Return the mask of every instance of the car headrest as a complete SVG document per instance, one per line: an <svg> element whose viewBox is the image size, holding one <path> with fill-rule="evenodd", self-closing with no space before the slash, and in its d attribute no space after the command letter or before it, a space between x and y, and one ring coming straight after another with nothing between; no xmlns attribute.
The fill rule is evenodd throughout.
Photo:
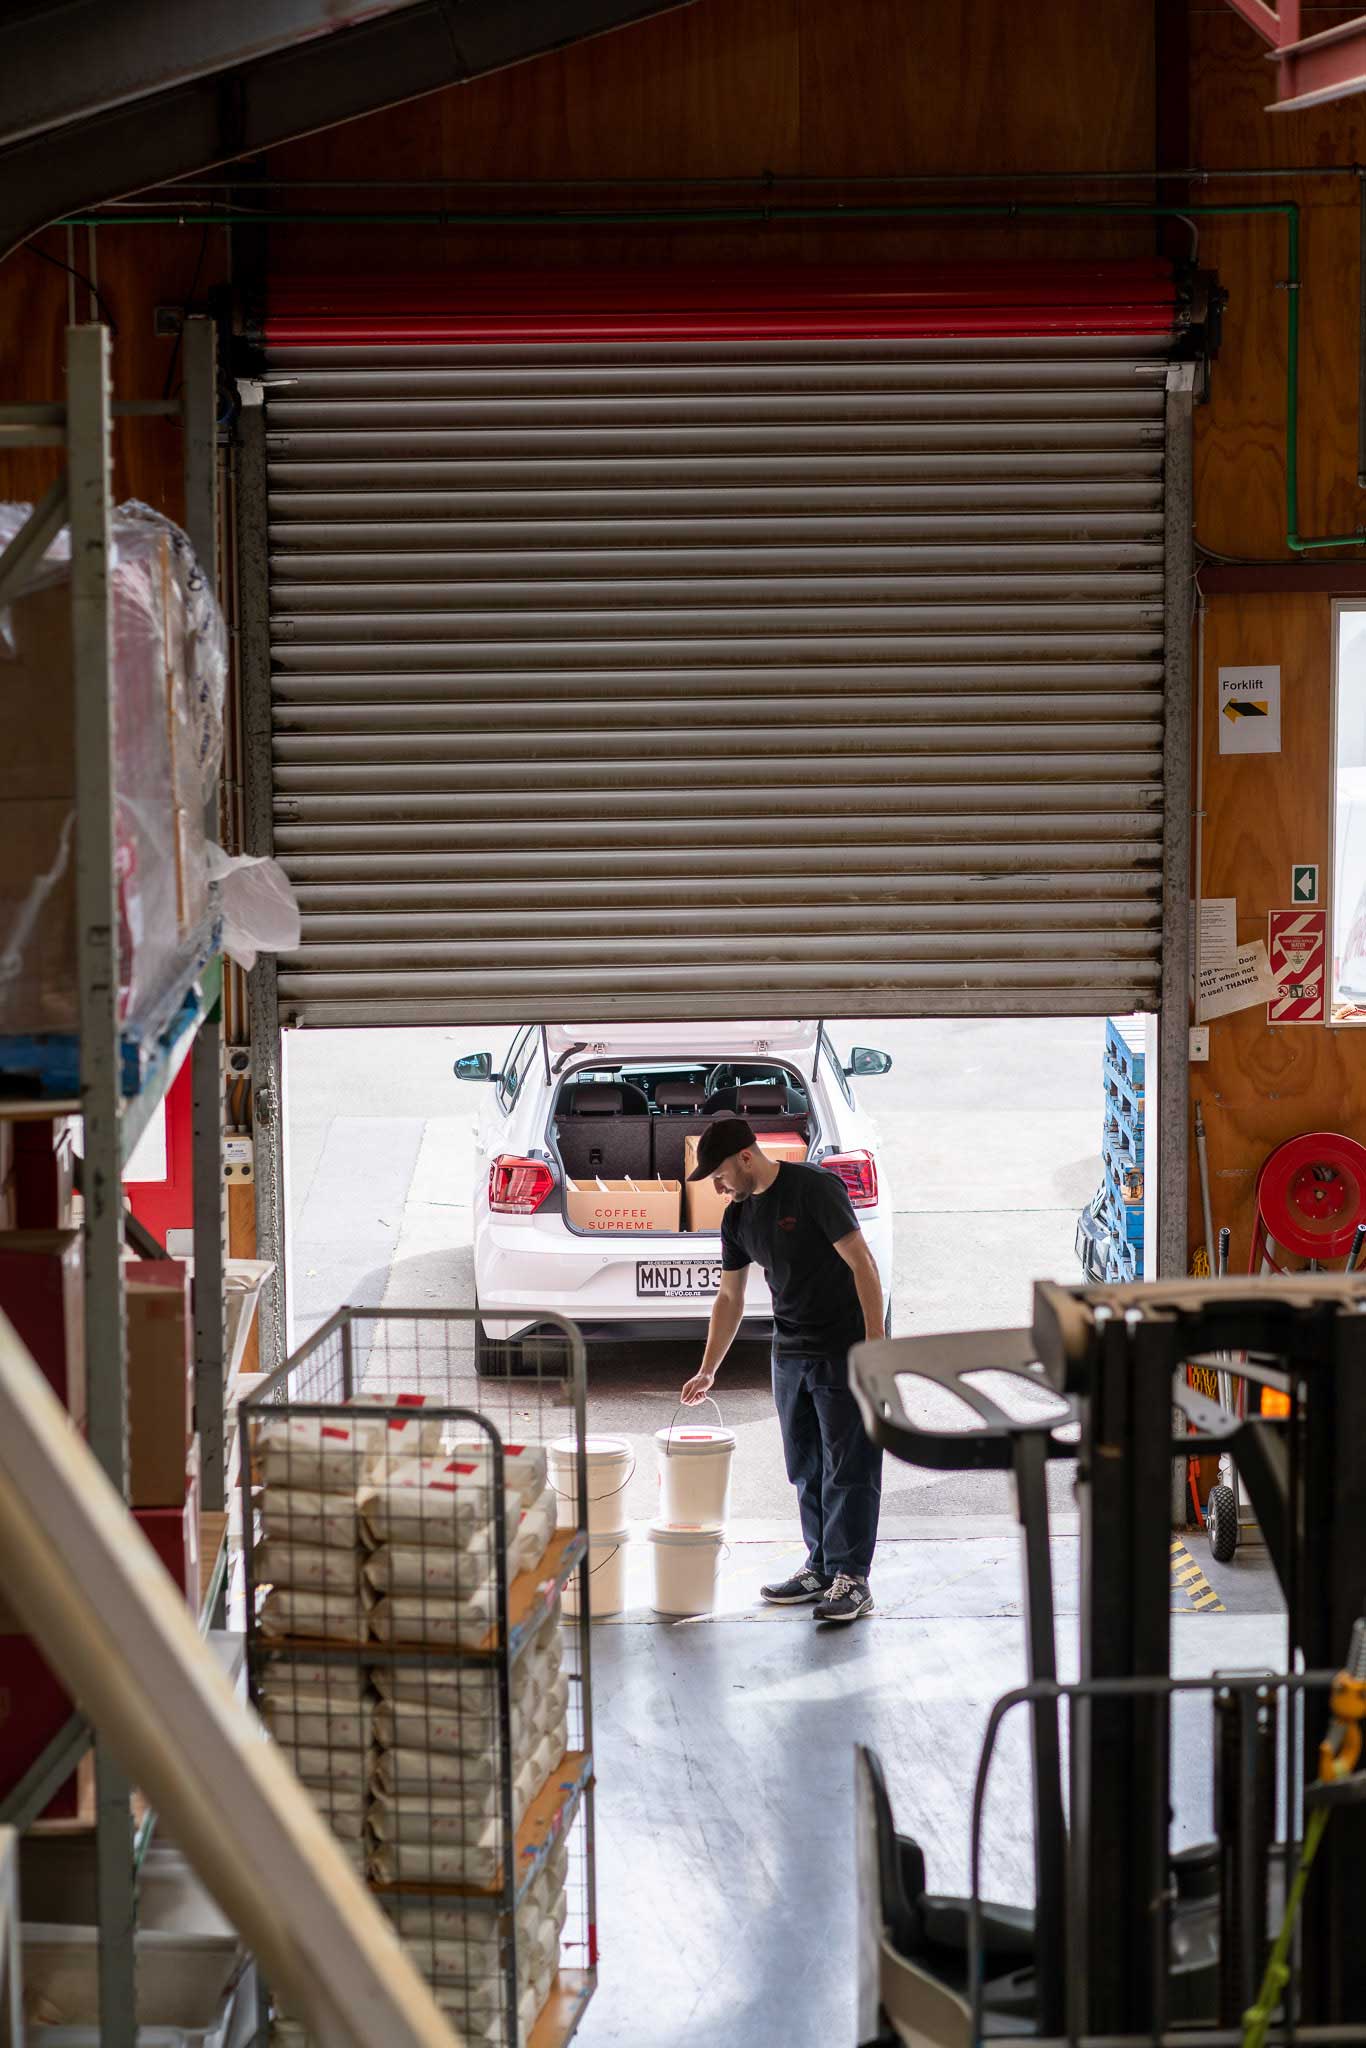
<svg viewBox="0 0 1366 2048"><path fill-rule="evenodd" d="M705 1088L702 1083L674 1082L659 1082L654 1089L654 1101L659 1109L682 1112L698 1113L705 1098Z"/></svg>
<svg viewBox="0 0 1366 2048"><path fill-rule="evenodd" d="M572 1113L582 1115L606 1115L621 1114L623 1109L623 1090L617 1085L584 1083L577 1086L574 1090L572 1101Z"/></svg>
<svg viewBox="0 0 1366 2048"><path fill-rule="evenodd" d="M741 1116L750 1113L770 1113L785 1114L787 1110L787 1091L783 1088L768 1084L751 1084L738 1086L736 1107Z"/></svg>

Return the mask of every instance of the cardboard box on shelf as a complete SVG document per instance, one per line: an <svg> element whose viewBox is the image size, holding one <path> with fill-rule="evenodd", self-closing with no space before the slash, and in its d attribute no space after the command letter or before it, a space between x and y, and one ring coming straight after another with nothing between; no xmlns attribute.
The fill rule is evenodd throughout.
<svg viewBox="0 0 1366 2048"><path fill-rule="evenodd" d="M78 1427L84 1430L86 1419L86 1376L84 1351L82 1242L80 1232L60 1230L0 1232L0 1306Z"/></svg>
<svg viewBox="0 0 1366 2048"><path fill-rule="evenodd" d="M198 1439L194 1439L189 1459L182 1461L183 1504L178 1507L134 1508L134 1518L186 1599L192 1612L198 1615L200 1599L200 1500Z"/></svg>
<svg viewBox="0 0 1366 2048"><path fill-rule="evenodd" d="M18 968L0 1001L0 1028L11 1035L75 1029L76 1002L75 813L71 799L0 797L0 929L21 941L16 948ZM17 723L6 717L6 736Z"/></svg>
<svg viewBox="0 0 1366 2048"><path fill-rule="evenodd" d="M14 1227L21 1230L68 1230L74 1226L74 1127L72 1118L32 1118L19 1121L13 1127L13 1193Z"/></svg>
<svg viewBox="0 0 1366 2048"><path fill-rule="evenodd" d="M687 1231L718 1231L730 1197L716 1190L711 1179L693 1183L690 1177L696 1166L700 1135L688 1135L685 1141L684 1175L686 1223ZM808 1149L806 1140L796 1132L764 1133L755 1131L756 1144L767 1156L781 1162L804 1163Z"/></svg>
<svg viewBox="0 0 1366 2048"><path fill-rule="evenodd" d="M185 1499L185 1465L193 1434L193 1328L189 1270L184 1262L169 1260L128 1261L125 1267L128 1340L128 1398L130 1453L130 1501L135 1508L179 1508Z"/></svg>
<svg viewBox="0 0 1366 2048"><path fill-rule="evenodd" d="M24 1633L18 1616L0 1602L0 1798L10 1793L64 1726L73 1712L72 1702L31 1637ZM67 1780L44 1811L43 1821L70 1823L82 1817L84 1793L89 1792L89 1777L77 1771Z"/></svg>
<svg viewBox="0 0 1366 2048"><path fill-rule="evenodd" d="M566 1182L566 1215L571 1225L586 1231L639 1232L677 1232L680 1226L682 1189L680 1182L659 1180L570 1180Z"/></svg>

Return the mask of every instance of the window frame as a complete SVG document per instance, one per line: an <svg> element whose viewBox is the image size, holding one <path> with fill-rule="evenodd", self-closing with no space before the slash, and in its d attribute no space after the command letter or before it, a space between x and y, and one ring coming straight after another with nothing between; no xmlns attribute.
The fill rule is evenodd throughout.
<svg viewBox="0 0 1366 2048"><path fill-rule="evenodd" d="M1332 600L1331 667L1331 714L1329 722L1328 790L1329 798L1329 863L1321 886L1319 907L1326 910L1326 959L1325 1024L1332 1029L1356 1030L1366 1026L1366 1001L1360 1004L1353 1015L1339 1017L1333 1013L1339 1000L1338 978L1339 946L1338 858L1339 854L1338 741L1341 688L1342 620L1345 614L1359 614L1366 619L1366 599L1336 598ZM1346 923L1341 933L1343 951L1352 926ZM1350 918L1354 905L1344 906L1344 919Z"/></svg>

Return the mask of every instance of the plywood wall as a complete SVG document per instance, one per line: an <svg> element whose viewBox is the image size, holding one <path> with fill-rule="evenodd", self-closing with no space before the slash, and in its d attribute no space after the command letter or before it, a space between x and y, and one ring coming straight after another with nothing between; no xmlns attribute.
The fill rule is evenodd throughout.
<svg viewBox="0 0 1366 2048"><path fill-rule="evenodd" d="M950 7L885 0L699 0L699 4L274 153L276 176L489 179L750 179L768 172L853 178L948 171L977 176L1019 167L1062 172L1139 169L1151 164L1155 101L1151 0L1051 0L1022 9L1015 0L958 0ZM1152 244L1146 227L816 226L745 225L510 234L298 229L275 235L273 253L301 271L326 271L343 259L359 271L431 263L547 264L871 260L951 252L1027 255L1045 247L1127 251ZM585 206L611 207L611 192L583 190ZM488 204L527 205L527 195L489 193ZM440 194L412 194L414 205L440 205ZM679 205L680 193L659 192L659 205Z"/></svg>
<svg viewBox="0 0 1366 2048"><path fill-rule="evenodd" d="M1203 891L1238 899L1240 942L1267 936L1267 912L1289 906L1292 863L1318 862L1324 886L1331 873L1332 594L1301 595L1289 588L1263 595L1214 597L1207 606L1203 685L1206 725ZM1211 550L1239 557L1287 559L1285 486L1286 234L1283 220L1267 217L1202 223L1202 252L1230 293L1224 344L1197 428L1196 519L1198 538ZM1351 1028L1269 1027L1261 1006L1212 1024L1210 1063L1192 1068L1192 1094L1201 1098L1207 1125L1214 1224L1233 1228L1233 1265L1245 1268L1252 1236L1255 1173L1268 1152L1285 1138L1319 1128L1366 1137L1366 1037ZM1192 195L1208 203L1294 199L1301 209L1303 247L1300 530L1305 536L1349 532L1366 523L1366 497L1357 486L1359 191L1356 176L1222 182ZM1289 117L1266 113L1275 78L1259 43L1227 6L1191 0L1192 149L1196 162L1212 166L1351 165L1366 159L1366 98ZM1221 757L1217 750L1217 673L1220 665L1281 664L1284 741L1279 757ZM1344 10L1309 8L1305 33L1329 26ZM1191 1245L1203 1238L1198 1199L1192 1199ZM1366 548L1315 560L1366 561Z"/></svg>
<svg viewBox="0 0 1366 2048"><path fill-rule="evenodd" d="M26 248L0 264L0 394L6 400L49 400L63 393L64 335L71 308L70 283L76 321L102 317L85 284L70 279L60 265L70 259L86 278L95 272L104 316L112 324L112 382L117 399L157 399L178 391L178 364L173 341L156 336L153 316L157 305L178 306L193 298L202 310L210 291L228 278L228 249L224 233L175 228L148 230L99 228L92 243L86 231L52 230L34 239L41 256ZM120 420L115 429L115 499L137 497L178 519L183 511L181 434L174 419ZM56 473L60 458L51 450L30 450L0 456L0 499L28 501L41 494Z"/></svg>

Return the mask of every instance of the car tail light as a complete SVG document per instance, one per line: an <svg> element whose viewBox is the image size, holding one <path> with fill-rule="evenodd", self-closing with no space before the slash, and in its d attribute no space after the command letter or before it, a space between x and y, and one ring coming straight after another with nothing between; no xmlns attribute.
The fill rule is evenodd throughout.
<svg viewBox="0 0 1366 2048"><path fill-rule="evenodd" d="M864 1151L827 1155L818 1162L821 1167L836 1174L843 1182L855 1209L875 1206L878 1199L878 1186L876 1165L872 1155Z"/></svg>
<svg viewBox="0 0 1366 2048"><path fill-rule="evenodd" d="M555 1185L554 1174L548 1165L541 1161L510 1155L500 1155L491 1165L489 1181L489 1205L494 1214L532 1215L542 1206Z"/></svg>

